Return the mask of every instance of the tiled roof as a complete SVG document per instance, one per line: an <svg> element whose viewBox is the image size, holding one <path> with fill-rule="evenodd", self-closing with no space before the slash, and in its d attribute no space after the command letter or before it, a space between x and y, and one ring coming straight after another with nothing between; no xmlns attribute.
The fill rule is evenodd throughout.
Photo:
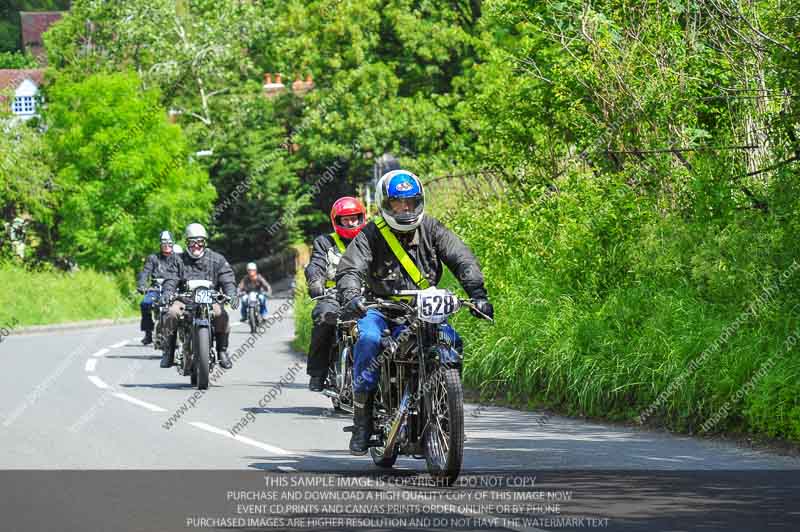
<svg viewBox="0 0 800 532"><path fill-rule="evenodd" d="M39 46L43 44L42 39L42 35L51 25L59 20L63 17L64 12L20 12L23 48L26 48L32 45Z"/></svg>
<svg viewBox="0 0 800 532"><path fill-rule="evenodd" d="M44 77L44 69L0 69L0 90L11 89L15 89L26 79L31 79L38 87L42 84Z"/></svg>

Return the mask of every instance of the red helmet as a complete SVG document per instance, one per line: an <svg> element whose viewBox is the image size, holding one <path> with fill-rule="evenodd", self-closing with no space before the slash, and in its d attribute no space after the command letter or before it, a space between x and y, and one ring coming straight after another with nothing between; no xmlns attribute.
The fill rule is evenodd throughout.
<svg viewBox="0 0 800 532"><path fill-rule="evenodd" d="M330 213L331 222L337 234L348 240L352 240L359 233L366 223L366 211L361 201L353 197L346 196L338 199L333 205ZM354 227L346 227L341 225L340 221L340 217L345 216L351 216L353 215L359 215L358 225Z"/></svg>

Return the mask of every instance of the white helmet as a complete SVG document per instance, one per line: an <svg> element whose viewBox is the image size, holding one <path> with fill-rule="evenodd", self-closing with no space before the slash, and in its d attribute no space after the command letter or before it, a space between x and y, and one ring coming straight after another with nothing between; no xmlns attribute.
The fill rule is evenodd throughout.
<svg viewBox="0 0 800 532"><path fill-rule="evenodd" d="M252 262L251 262L247 264L246 269L247 270L253 270L257 271L257 267L256 263Z"/></svg>
<svg viewBox="0 0 800 532"><path fill-rule="evenodd" d="M161 232L160 237L160 243L163 244L172 244L174 243L173 238L170 232L165 230Z"/></svg>
<svg viewBox="0 0 800 532"><path fill-rule="evenodd" d="M414 230L421 224L424 214L424 208L425 198L422 183L416 175L406 170L392 170L381 177L376 186L376 202L383 218L392 229L402 232L409 232ZM400 204L398 211L392 206Z"/></svg>
<svg viewBox="0 0 800 532"><path fill-rule="evenodd" d="M198 259L202 257L205 253L208 237L207 232L203 225L197 223L193 223L188 225L185 231L185 235L188 253L191 258Z"/></svg>

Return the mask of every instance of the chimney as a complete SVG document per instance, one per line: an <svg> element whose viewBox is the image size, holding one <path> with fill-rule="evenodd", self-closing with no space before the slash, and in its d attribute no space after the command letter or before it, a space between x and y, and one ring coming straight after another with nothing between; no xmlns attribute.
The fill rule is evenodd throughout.
<svg viewBox="0 0 800 532"><path fill-rule="evenodd" d="M264 73L264 82L263 89L267 97L272 97L276 96L285 90L285 87L281 81L281 74L276 72L275 76L275 80L273 82L271 73Z"/></svg>

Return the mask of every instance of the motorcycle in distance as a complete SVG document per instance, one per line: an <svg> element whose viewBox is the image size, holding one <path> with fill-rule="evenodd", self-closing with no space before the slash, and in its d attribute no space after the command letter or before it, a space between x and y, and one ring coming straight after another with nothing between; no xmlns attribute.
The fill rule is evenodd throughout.
<svg viewBox="0 0 800 532"><path fill-rule="evenodd" d="M255 334L258 327L264 320L261 316L259 296L262 292L251 290L246 295L244 302L247 306L247 318L251 334Z"/></svg>
<svg viewBox="0 0 800 532"><path fill-rule="evenodd" d="M155 328L153 338L153 348L158 351L162 350L163 344L163 334L164 318L167 311L168 307L162 304L161 299L161 294L164 292L162 286L165 279L163 278L153 278L151 288L148 290L157 292L158 296L151 308L151 315L153 323L155 323Z"/></svg>
<svg viewBox="0 0 800 532"><path fill-rule="evenodd" d="M459 298L448 290L433 287L423 290L403 290L394 294L408 301L376 299L365 306L382 312L391 326L406 326L400 334L393 336L388 330L384 332L381 343L382 347L376 361L381 371L374 403L373 417L375 425L369 451L374 462L378 467L389 468L393 466L399 454L425 459L428 472L437 483L449 486L459 477L463 459L464 429L463 394L461 381L462 355L451 344L451 338L440 329L440 325L464 307L471 308L484 319L494 322L491 318L480 312L471 300ZM352 431L353 427L345 427L345 431Z"/></svg>
<svg viewBox="0 0 800 532"><path fill-rule="evenodd" d="M214 346L215 333L213 327L213 306L215 302L221 305L230 300L227 296L213 289L213 282L205 280L188 280L187 285L187 291L177 294L176 298L182 299L186 306L185 310L178 324L175 352L175 364L179 374L183 376L190 376L190 382L202 391L209 387L209 376L217 362Z"/></svg>

